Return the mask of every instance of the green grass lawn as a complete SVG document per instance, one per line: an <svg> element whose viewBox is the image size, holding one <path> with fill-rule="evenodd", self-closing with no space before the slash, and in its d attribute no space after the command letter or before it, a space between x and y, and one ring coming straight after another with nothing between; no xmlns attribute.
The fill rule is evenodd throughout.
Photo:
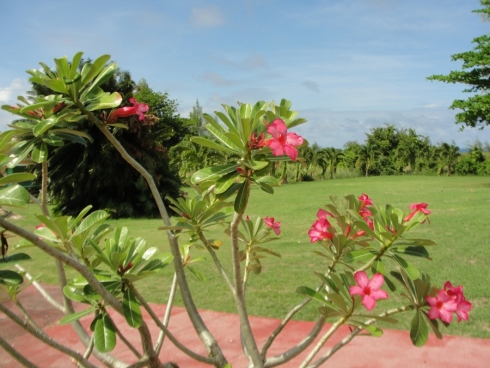
<svg viewBox="0 0 490 368"><path fill-rule="evenodd" d="M312 272L325 270L325 260L313 254L313 250L320 250L320 246L310 243L307 231L315 220L317 210L329 201L329 196L367 193L379 206L389 203L408 212L410 203L427 202L432 213L429 221L412 232L413 237L425 237L436 241L439 245L428 249L434 260L411 259L422 271L430 273L433 285L442 286L447 279L455 285L463 285L466 297L473 305L469 322L453 323L450 329L442 329L443 333L484 338L490 338L490 287L489 282L490 248L490 178L480 177L464 177L396 176L317 181L286 185L275 189L275 195L269 195L253 188L251 199L247 214L273 217L282 223L281 241L270 243L270 248L282 255L281 259L271 257L263 260L263 274L251 276L247 294L248 310L250 315L282 318L288 310L303 298L294 292L298 286L316 286L318 278ZM202 283L189 274L188 278L198 307L234 313L233 299L209 257L204 251L193 250L193 257L207 256L207 261L195 265L208 279ZM155 229L162 224L160 220L150 219L109 220L112 226L129 226L131 235L144 237L149 245L168 250L165 234ZM169 266L162 274L139 286L142 293L151 302L165 303L169 292L172 270ZM31 254L36 260L22 264L33 274L39 275L41 281L53 284L56 280L54 263L34 248ZM225 242L217 254L225 265L231 254L223 229L216 229L208 234L208 238L220 238ZM20 224L32 227L39 222L32 214L41 212L33 207L16 213L27 215L25 219L15 221ZM318 314L315 303L311 304L297 315L297 319L314 320ZM379 301L376 310L395 306L397 298L391 297L389 301ZM397 328L408 328L409 318L402 315ZM180 296L175 302L181 306Z"/></svg>

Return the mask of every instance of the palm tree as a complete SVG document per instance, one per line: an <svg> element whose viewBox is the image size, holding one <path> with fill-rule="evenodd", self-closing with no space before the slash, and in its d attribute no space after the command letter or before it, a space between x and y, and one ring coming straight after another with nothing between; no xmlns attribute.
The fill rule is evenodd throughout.
<svg viewBox="0 0 490 368"><path fill-rule="evenodd" d="M343 153L341 149L339 149L332 147L328 147L330 148L325 148L320 151L319 156L318 162L322 169L322 177L324 178L326 172L327 166L329 169L330 179L333 179L333 174L336 173L337 167L343 157Z"/></svg>
<svg viewBox="0 0 490 368"><path fill-rule="evenodd" d="M369 171L369 169L373 167L376 161L378 154L376 150L372 145L368 144L364 145L360 145L361 149L359 151L359 157L355 165L359 168L363 167L365 171L365 176L368 177Z"/></svg>
<svg viewBox="0 0 490 368"><path fill-rule="evenodd" d="M440 168L446 168L447 172L447 176L450 176L453 171L455 165L457 160L460 155L459 151L459 147L455 145L455 143L450 144L443 142L439 148L439 154L440 162L444 165Z"/></svg>

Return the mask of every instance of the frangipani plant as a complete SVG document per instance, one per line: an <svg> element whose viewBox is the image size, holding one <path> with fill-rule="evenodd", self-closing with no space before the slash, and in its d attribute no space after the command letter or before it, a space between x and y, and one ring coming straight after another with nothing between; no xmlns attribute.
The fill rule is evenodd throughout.
<svg viewBox="0 0 490 368"><path fill-rule="evenodd" d="M92 354L103 364L110 367L134 366L162 367L160 351L165 335L183 352L197 361L223 368L231 366L216 340L200 316L185 276L185 268L194 273L190 264L203 259L192 255L195 248L207 251L233 297L240 322L240 333L244 353L253 367L270 367L285 364L306 350L311 349L300 367L318 367L363 330L376 337L383 333L376 322L396 323L395 315L405 312L412 313L411 338L416 347L427 342L428 325L439 338L438 318L447 325L454 315L466 321L472 304L466 300L461 286L454 287L449 281L441 290L432 286L429 277L408 261L408 257L430 258L427 248L436 244L431 240L410 238L409 232L420 225L428 226L429 211L425 203L413 204L409 213L389 206L376 206L368 195L349 195L318 210L315 221L305 234L322 248L314 253L327 260L324 268L315 272L319 279L317 287L299 286L297 292L306 298L290 312L260 349L251 329L246 306L247 284L252 274L260 274L265 256L281 257L264 244L277 240L285 224L277 218L245 215L253 184L266 193L273 194L280 181L270 172L275 162L302 160L297 150L307 141L289 130L305 122L285 99L278 103L260 101L254 104L240 103L238 107L223 105L224 112L216 112L217 119L205 114L207 137L193 137L191 142L227 153L231 158L228 163L199 170L192 175L190 185L196 194L187 198L168 198L177 215L172 223L153 179L146 169L130 156L112 134L112 129L124 127L124 117L136 114L143 120L148 107L133 99L130 106L119 108L122 100L118 93L106 94L99 87L117 68L106 54L79 70L81 52L70 62L65 58L55 59L56 71L41 63L44 71L32 70L30 80L50 88L55 93L38 99L35 104L1 108L26 118L36 115L37 123L30 125L36 141L47 143L43 135L58 125L89 119L115 147L125 160L145 178L153 194L161 215L172 254L159 253L154 246L147 249L145 240L130 237L127 228L112 229L104 223L109 214L99 210L89 214L89 207L75 217L53 217L46 213L38 217L44 225L34 231L27 231L0 217L0 225L79 273L75 279L60 284L65 296L62 323L71 323L88 350L83 356L69 348L50 345L69 355L81 365L93 367L87 359ZM139 292L137 284L167 266L170 261L173 265L175 273L167 306L170 311L177 286L191 322L206 350L206 357L179 342L168 328L169 314L159 319ZM295 314L312 300L318 303L318 317L315 325L300 343L277 355L268 354L270 346ZM140 350L132 346L107 312L109 308L124 316L125 323L138 331L141 342ZM11 150L15 143L15 130L0 134L4 165L22 155L21 150ZM315 357L335 331L344 324L353 327L348 335L320 358ZM126 364L110 353L120 340L134 353L134 361ZM9 270L0 274L0 283L19 285L24 281L20 273ZM152 321L162 331L153 346L147 320L142 317L141 307L147 311ZM230 242L207 238L207 229L223 225ZM399 294L406 303L397 308L382 311L384 301L395 293ZM231 251L230 267L223 266L216 252L229 247ZM93 318L88 331L78 321L87 314ZM85 304L89 307L75 314L71 301ZM312 346L327 321L332 323L331 328ZM27 204L29 198L10 194L18 203ZM30 332L39 337L45 336L28 322ZM0 191L0 204L9 203L6 192ZM0 310L14 320L15 316L0 303Z"/></svg>

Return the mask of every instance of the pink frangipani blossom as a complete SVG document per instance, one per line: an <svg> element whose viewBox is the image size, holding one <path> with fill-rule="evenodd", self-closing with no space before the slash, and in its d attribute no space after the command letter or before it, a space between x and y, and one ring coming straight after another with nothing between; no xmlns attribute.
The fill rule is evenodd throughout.
<svg viewBox="0 0 490 368"><path fill-rule="evenodd" d="M446 323L450 323L452 320L452 312L456 312L458 306L456 301L454 297L448 295L448 293L444 290L440 290L435 297L426 296L426 300L431 307L428 313L429 319L435 319L439 318Z"/></svg>
<svg viewBox="0 0 490 368"><path fill-rule="evenodd" d="M273 229L276 235L279 235L281 231L280 229L281 223L282 222L275 222L275 220L274 218L266 217L264 219L265 225Z"/></svg>
<svg viewBox="0 0 490 368"><path fill-rule="evenodd" d="M470 310L471 312L472 304L468 302L463 294L463 286L454 287L448 280L444 285L444 289L448 295L448 296L453 297L456 302L457 306L455 313L457 316L459 322L462 320L469 320L468 313Z"/></svg>
<svg viewBox="0 0 490 368"><path fill-rule="evenodd" d="M144 113L148 111L149 109L148 105L144 103L138 103L132 96L128 101L134 106L128 106L119 108L111 112L108 118L108 122L111 123L117 120L117 119L127 117L133 115L138 115L140 121L144 121Z"/></svg>
<svg viewBox="0 0 490 368"><path fill-rule="evenodd" d="M427 210L428 203L415 203L410 205L410 210L412 210L412 212L404 218L405 222L407 222L411 220L416 213L421 212L426 215L432 214L431 213L431 211Z"/></svg>
<svg viewBox="0 0 490 368"><path fill-rule="evenodd" d="M299 146L304 142L303 138L295 133L287 133L287 129L286 125L282 119L276 119L267 126L267 132L273 137L264 142L265 144L270 147L273 155L276 156L280 156L285 154L289 156L291 160L296 161L298 155L298 151L295 147Z"/></svg>
<svg viewBox="0 0 490 368"><path fill-rule="evenodd" d="M384 282L384 278L380 273L374 274L370 281L365 271L359 271L354 274L354 277L358 285L359 286L351 286L349 291L352 296L357 295L362 296L362 302L368 311L372 310L376 304L376 300L381 299L387 299L388 297L387 293L383 290L379 290Z"/></svg>

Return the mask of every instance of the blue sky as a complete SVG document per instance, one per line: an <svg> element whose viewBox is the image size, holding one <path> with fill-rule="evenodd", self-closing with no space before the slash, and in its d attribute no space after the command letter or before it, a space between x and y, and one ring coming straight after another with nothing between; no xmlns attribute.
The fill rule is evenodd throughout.
<svg viewBox="0 0 490 368"><path fill-rule="evenodd" d="M471 39L489 32L490 26L471 10L480 8L479 0L357 0L293 1L287 0L195 1L170 0L162 1L66 1L52 0L45 2L21 0L2 2L0 21L2 56L0 63L0 104L14 104L17 97L30 89L25 70L39 67L40 60L53 66L53 58L67 55L70 59L77 51L83 51L85 57L94 59L102 54L110 54L122 69L130 71L136 82L144 77L153 90L167 93L179 103L179 112L187 117L197 99L205 112L212 114L224 103L267 101L287 98L308 122L294 130L313 143L341 148L345 142L353 140L363 142L369 129L388 123L401 127L413 127L419 134L430 136L432 143L455 141L462 148L476 140L490 141L490 127L483 130L466 128L462 133L454 122L455 111L447 109L454 99L465 98L463 86L426 81L425 77L460 69L461 63L451 61L450 55L472 49ZM2 109L0 115L0 131L14 118Z"/></svg>

